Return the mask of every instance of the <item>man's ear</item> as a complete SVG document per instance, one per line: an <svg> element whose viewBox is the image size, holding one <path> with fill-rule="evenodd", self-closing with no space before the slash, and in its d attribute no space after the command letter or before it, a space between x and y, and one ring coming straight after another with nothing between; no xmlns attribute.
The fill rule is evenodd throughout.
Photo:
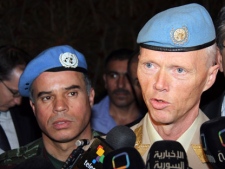
<svg viewBox="0 0 225 169"><path fill-rule="evenodd" d="M30 102L30 105L32 109L35 116L36 116L35 110L34 103L31 99L29 102Z"/></svg>
<svg viewBox="0 0 225 169"><path fill-rule="evenodd" d="M91 88L89 96L89 100L91 107L94 105L95 92L93 88Z"/></svg>
<svg viewBox="0 0 225 169"><path fill-rule="evenodd" d="M223 68L223 64L222 55L219 48L217 46L217 62L219 65L219 69L222 73L224 71Z"/></svg>
<svg viewBox="0 0 225 169"><path fill-rule="evenodd" d="M208 90L214 83L216 79L219 68L219 64L218 63L215 65L211 66L208 73L208 77L205 85L204 91Z"/></svg>

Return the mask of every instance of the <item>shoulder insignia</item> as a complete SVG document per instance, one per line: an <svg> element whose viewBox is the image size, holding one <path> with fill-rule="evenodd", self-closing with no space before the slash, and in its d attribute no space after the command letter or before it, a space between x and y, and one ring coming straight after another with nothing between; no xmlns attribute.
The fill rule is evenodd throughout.
<svg viewBox="0 0 225 169"><path fill-rule="evenodd" d="M135 129L134 132L136 134L136 138L135 147L137 149L141 155L142 156L144 155L149 148L150 146L150 144L142 144L143 129L142 124L141 126Z"/></svg>
<svg viewBox="0 0 225 169"><path fill-rule="evenodd" d="M196 154L202 163L204 163L208 162L207 157L206 157L203 149L201 145L192 145L194 144L191 145Z"/></svg>

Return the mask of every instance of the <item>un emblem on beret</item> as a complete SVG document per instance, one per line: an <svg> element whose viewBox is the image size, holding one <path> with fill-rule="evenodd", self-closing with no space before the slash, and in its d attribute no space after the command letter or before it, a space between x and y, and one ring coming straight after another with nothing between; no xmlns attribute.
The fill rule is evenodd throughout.
<svg viewBox="0 0 225 169"><path fill-rule="evenodd" d="M76 68L78 65L78 59L75 54L74 54L67 52L66 53L60 54L59 58L60 62L61 63L63 67L70 68Z"/></svg>
<svg viewBox="0 0 225 169"><path fill-rule="evenodd" d="M181 27L183 28L179 28L175 30L173 29L171 32L171 37L174 44L181 45L185 43L188 39L188 31L186 27Z"/></svg>

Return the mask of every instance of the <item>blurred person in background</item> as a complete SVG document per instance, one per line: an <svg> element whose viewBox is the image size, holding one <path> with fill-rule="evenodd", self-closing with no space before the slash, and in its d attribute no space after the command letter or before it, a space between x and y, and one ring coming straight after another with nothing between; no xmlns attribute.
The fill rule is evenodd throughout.
<svg viewBox="0 0 225 169"><path fill-rule="evenodd" d="M220 69L219 69L224 75L225 77L225 7L222 7L218 14L215 24L216 30L216 39L217 45L219 49L220 53L221 56L219 61ZM216 98L208 103L202 106L201 107L202 111L211 119L215 118L216 117L225 116L225 98L224 100L225 95L225 91L224 90L222 94Z"/></svg>
<svg viewBox="0 0 225 169"><path fill-rule="evenodd" d="M19 79L25 68L27 64L31 58L25 51L14 46L7 45L0 47L0 106L0 154L8 150L12 149L17 148L26 144L33 141L41 136L41 133L31 109L28 100L24 98L20 95L18 87Z"/></svg>
<svg viewBox="0 0 225 169"><path fill-rule="evenodd" d="M92 109L92 117L91 124L93 129L102 133L105 134L110 130L117 125L124 125L131 126L141 119L143 115L137 104L131 85L128 79L127 70L128 61L133 53L133 50L122 48L117 50L112 51L107 57L105 61L103 79L104 79L105 87L107 94L102 100L94 105Z"/></svg>
<svg viewBox="0 0 225 169"><path fill-rule="evenodd" d="M128 62L128 76L133 90L135 95L136 100L140 109L142 110L143 114L147 113L147 111L148 111L145 103L143 99L141 88L137 77L137 70L138 62L139 50L136 50L132 55Z"/></svg>

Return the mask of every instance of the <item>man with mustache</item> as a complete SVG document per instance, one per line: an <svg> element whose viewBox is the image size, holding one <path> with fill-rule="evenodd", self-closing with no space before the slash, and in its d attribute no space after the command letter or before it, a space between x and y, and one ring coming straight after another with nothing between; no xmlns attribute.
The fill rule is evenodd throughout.
<svg viewBox="0 0 225 169"><path fill-rule="evenodd" d="M30 98L30 104L42 132L42 138L20 148L3 153L0 157L0 168L12 168L28 159L36 157L42 157L48 161L57 169L61 169L63 165L73 150L77 148L75 144L78 139L92 139L95 133L91 129L90 121L91 113L91 106L93 105L95 92L94 92L87 74L87 66L85 58L81 53L69 46L65 45L49 48L41 53L28 64L20 78L19 85L19 91L21 95Z"/></svg>
<svg viewBox="0 0 225 169"><path fill-rule="evenodd" d="M128 61L132 55L133 51L128 49L123 48L114 51L109 54L105 61L103 78L105 83L105 87L108 95L104 97L101 101L93 106L92 111L92 128L95 130L105 134L110 130L117 125L126 125L130 126L142 118L143 114L139 108L138 108L132 88L127 76L127 69Z"/></svg>

